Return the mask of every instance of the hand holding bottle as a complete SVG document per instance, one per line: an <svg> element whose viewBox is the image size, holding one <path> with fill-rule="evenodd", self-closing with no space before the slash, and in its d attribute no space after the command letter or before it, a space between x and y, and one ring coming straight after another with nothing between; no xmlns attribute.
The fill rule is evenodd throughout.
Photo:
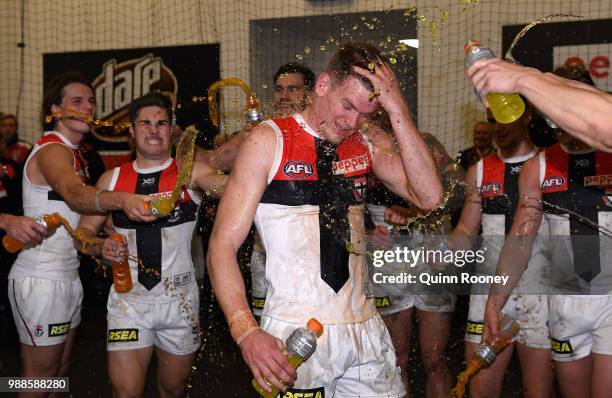
<svg viewBox="0 0 612 398"><path fill-rule="evenodd" d="M296 369L314 353L317 345L317 339L323 332L323 326L314 318L308 321L307 326L298 328L292 332L285 342L285 346L288 354L288 361L291 366ZM256 391L264 398L274 398L278 395L280 390L278 386L274 383L275 387L270 390L271 383L267 380L274 380L265 378L264 381L267 385L265 390L257 379L253 379L252 384Z"/></svg>
<svg viewBox="0 0 612 398"><path fill-rule="evenodd" d="M497 59L491 50L481 46L479 41L469 41L464 48L466 59L466 68L468 68L468 75L473 81L475 89L481 99L491 110L495 118L499 123L506 124L511 123L519 119L525 111L525 104L518 94L515 94L517 90L517 83L516 79L510 79L505 81L502 86L498 79L492 80L490 74L494 72L496 68L502 68L507 69L510 64ZM473 67L485 68L489 71L473 72ZM523 68L517 67L520 72ZM492 64L486 68L487 64ZM493 80L496 85L492 85Z"/></svg>
<svg viewBox="0 0 612 398"><path fill-rule="evenodd" d="M28 244L39 244L45 236L60 225L59 214L53 213L54 214L45 215L32 219L28 217L12 216L7 214L3 214L3 228L8 234L2 238L2 242L6 250L12 253L15 253Z"/></svg>
<svg viewBox="0 0 612 398"><path fill-rule="evenodd" d="M279 339L260 329L249 334L240 344L240 348L244 359L253 374L255 381L259 384L264 386L262 389L268 392L275 390L277 395L280 390L284 391L287 386L291 386L295 382L296 376L295 368L289 363L283 342Z"/></svg>

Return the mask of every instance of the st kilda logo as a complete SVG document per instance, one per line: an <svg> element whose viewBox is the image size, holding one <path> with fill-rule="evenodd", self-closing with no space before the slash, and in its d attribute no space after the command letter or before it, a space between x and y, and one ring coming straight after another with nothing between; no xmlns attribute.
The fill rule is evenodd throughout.
<svg viewBox="0 0 612 398"><path fill-rule="evenodd" d="M127 141L128 137L129 105L132 101L152 91L157 91L169 97L173 104L175 104L178 87L177 79L172 71L164 64L162 58L147 53L144 57L131 59L120 63L115 59L111 59L104 63L101 73L91 82L95 92L97 106L96 119L112 122L115 127L96 127L94 133L100 140L114 142Z"/></svg>
<svg viewBox="0 0 612 398"><path fill-rule="evenodd" d="M307 162L302 161L298 160L293 160L287 162L283 168L283 173L289 177L298 178L304 178L312 176L314 173L314 169L313 165Z"/></svg>

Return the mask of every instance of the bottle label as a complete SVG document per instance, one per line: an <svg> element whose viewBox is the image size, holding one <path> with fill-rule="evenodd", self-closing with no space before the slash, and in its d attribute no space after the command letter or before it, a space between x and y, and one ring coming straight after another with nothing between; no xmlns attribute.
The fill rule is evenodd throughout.
<svg viewBox="0 0 612 398"><path fill-rule="evenodd" d="M299 338L287 342L288 350L302 358L306 358L311 355L314 350L313 344L309 342L304 338Z"/></svg>

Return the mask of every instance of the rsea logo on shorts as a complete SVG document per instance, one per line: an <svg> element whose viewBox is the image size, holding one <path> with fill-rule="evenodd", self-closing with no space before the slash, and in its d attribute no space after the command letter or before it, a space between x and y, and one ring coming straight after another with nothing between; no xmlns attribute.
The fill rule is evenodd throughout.
<svg viewBox="0 0 612 398"><path fill-rule="evenodd" d="M385 297L376 297L375 299L376 301L375 302L376 308L385 308L390 306L390 300L388 296L383 296Z"/></svg>
<svg viewBox="0 0 612 398"><path fill-rule="evenodd" d="M551 339L551 348L553 352L560 354L569 354L573 353L573 349L572 347L569 339L565 340L559 340L552 338Z"/></svg>
<svg viewBox="0 0 612 398"><path fill-rule="evenodd" d="M265 298L263 298L253 297L252 302L253 307L257 309L263 309L263 308L265 304Z"/></svg>
<svg viewBox="0 0 612 398"><path fill-rule="evenodd" d="M466 332L470 334L481 335L482 335L483 331L483 324L482 322L478 322L470 321L468 319L466 326Z"/></svg>
<svg viewBox="0 0 612 398"><path fill-rule="evenodd" d="M107 340L109 343L114 342L121 342L138 341L138 329L110 329L108 332Z"/></svg>
<svg viewBox="0 0 612 398"><path fill-rule="evenodd" d="M318 388L310 389L302 389L288 388L282 397L283 398L325 398L325 392L323 386Z"/></svg>
<svg viewBox="0 0 612 398"><path fill-rule="evenodd" d="M49 337L53 337L60 336L68 334L70 327L70 322L64 322L66 323L50 324L49 325L49 331L48 333Z"/></svg>

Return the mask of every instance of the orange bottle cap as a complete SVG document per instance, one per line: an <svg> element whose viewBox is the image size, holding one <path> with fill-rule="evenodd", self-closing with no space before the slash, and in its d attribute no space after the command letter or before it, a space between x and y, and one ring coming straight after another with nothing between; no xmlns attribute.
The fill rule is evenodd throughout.
<svg viewBox="0 0 612 398"><path fill-rule="evenodd" d="M467 55L470 51L472 47L481 45L481 42L478 40L471 40L467 42L464 47L464 54Z"/></svg>
<svg viewBox="0 0 612 398"><path fill-rule="evenodd" d="M61 215L59 213L55 212L54 213L43 215L43 220L47 223L47 227L52 229L57 227L61 225L62 219Z"/></svg>
<svg viewBox="0 0 612 398"><path fill-rule="evenodd" d="M315 319L311 318L307 323L307 327L312 331L319 337L322 335L323 331L323 325Z"/></svg>
<svg viewBox="0 0 612 398"><path fill-rule="evenodd" d="M110 239L116 241L123 242L124 240L123 235L119 234L114 234L110 236Z"/></svg>

